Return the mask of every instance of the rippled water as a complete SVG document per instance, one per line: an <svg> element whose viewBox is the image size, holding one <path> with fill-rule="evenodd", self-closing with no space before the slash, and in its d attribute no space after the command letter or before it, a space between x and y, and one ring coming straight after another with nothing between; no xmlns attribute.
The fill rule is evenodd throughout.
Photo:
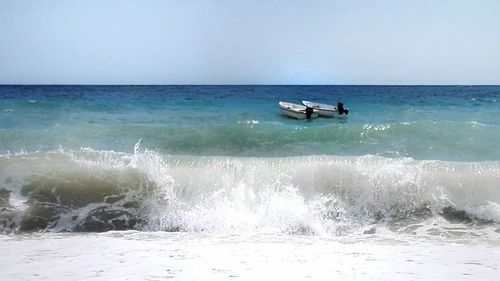
<svg viewBox="0 0 500 281"><path fill-rule="evenodd" d="M41 280L121 279L125 275L133 280L192 279L274 279L413 280L417 279L492 280L496 277L500 232L500 108L500 87L342 86L0 86L0 245L10 255L1 255L0 278ZM293 120L280 115L277 104L281 100L300 103L302 99L335 104L340 99L350 109L346 119Z"/></svg>

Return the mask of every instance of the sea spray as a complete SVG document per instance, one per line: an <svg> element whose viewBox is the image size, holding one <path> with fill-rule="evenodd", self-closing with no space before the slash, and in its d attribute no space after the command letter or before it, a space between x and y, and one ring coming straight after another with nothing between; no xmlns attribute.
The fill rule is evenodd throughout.
<svg viewBox="0 0 500 281"><path fill-rule="evenodd" d="M154 231L172 231L234 233L250 232L337 235L378 231L409 231L415 233L444 233L448 223L463 225L465 234L486 227L493 230L482 233L495 233L499 223L500 181L500 163L495 161L485 162L470 162L421 161L408 158L395 159L369 155L360 157L344 156L313 156L268 158L166 155L147 149L141 149L138 141L133 154L84 148L77 150L60 150L44 153L27 153L0 157L2 187L1 231L5 233L29 231L99 231L132 229ZM442 223L430 228L428 222L431 218Z"/></svg>

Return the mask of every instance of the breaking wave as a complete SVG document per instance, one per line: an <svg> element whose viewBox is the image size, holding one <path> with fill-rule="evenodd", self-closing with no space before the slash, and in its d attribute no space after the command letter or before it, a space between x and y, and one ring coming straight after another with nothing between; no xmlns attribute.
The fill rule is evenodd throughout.
<svg viewBox="0 0 500 281"><path fill-rule="evenodd" d="M0 156L0 233L43 231L69 232L74 231L95 232L133 229L146 231L229 232L255 232L342 235L352 233L373 233L387 231L399 233L421 233L437 235L479 235L484 234L500 236L500 161L468 162L422 161L409 158L386 158L378 156L307 156L272 158L166 155L139 147L140 141L132 153L94 150L90 148L44 152L9 154Z"/></svg>

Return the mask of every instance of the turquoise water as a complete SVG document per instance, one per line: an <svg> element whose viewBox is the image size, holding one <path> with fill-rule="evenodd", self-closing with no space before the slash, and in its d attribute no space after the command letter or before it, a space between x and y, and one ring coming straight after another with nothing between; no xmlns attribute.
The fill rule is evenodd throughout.
<svg viewBox="0 0 500 281"><path fill-rule="evenodd" d="M460 161L500 160L500 150L496 147L500 140L500 86L457 86L435 87L405 86L0 86L0 152L37 151L55 150L60 146L70 149L77 149L81 147L130 152L137 141L142 138L142 146L170 154L252 156L328 155L380 155L386 157L405 157ZM277 104L281 100L299 103L303 99L334 104L342 99L352 112L346 120L319 119L308 122L289 119L280 115Z"/></svg>
<svg viewBox="0 0 500 281"><path fill-rule="evenodd" d="M500 234L500 86L132 86L0 86L0 232L141 230L146 231L214 232L227 234L244 232L330 235L387 233L455 237L485 237L497 239ZM300 103L302 99L334 104L341 99L350 111L346 119L293 120L279 114L278 100Z"/></svg>

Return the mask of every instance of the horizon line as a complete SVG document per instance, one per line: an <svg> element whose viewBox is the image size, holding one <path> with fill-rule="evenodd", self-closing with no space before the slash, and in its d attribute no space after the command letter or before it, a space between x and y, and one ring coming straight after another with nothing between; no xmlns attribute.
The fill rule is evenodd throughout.
<svg viewBox="0 0 500 281"><path fill-rule="evenodd" d="M27 84L8 83L4 84L0 83L0 86L404 86L426 86L431 87L442 86L446 87L447 86L500 86L500 84L231 84L165 84L102 84L96 84L86 83L82 84L74 83L76 84L68 83L55 84L49 83L25 83Z"/></svg>

